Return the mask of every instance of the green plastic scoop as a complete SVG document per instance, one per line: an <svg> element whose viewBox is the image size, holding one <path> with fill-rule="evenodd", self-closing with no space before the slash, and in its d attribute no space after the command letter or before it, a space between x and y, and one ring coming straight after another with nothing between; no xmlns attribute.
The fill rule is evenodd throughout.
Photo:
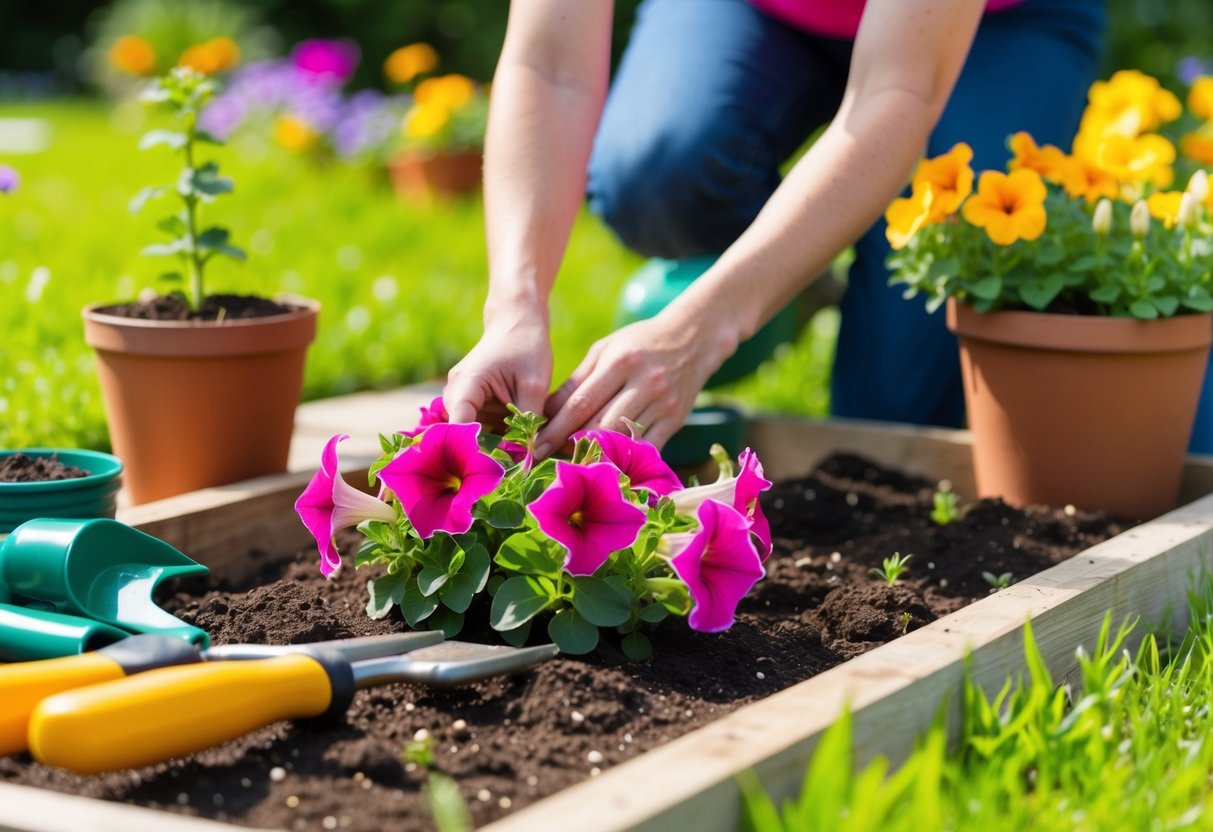
<svg viewBox="0 0 1213 832"><path fill-rule="evenodd" d="M207 632L187 624L156 606L152 597L161 583L169 578L206 573L208 569L162 541L112 519L68 520L43 518L28 521L17 527L0 545L0 603L0 627L0 660L21 660L69 655L109 643L134 632L179 637L201 648L210 646Z"/></svg>

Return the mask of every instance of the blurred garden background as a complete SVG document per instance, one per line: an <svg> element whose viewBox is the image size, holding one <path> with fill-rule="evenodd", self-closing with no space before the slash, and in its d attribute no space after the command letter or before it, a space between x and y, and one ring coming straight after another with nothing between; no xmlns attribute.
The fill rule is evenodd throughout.
<svg viewBox="0 0 1213 832"><path fill-rule="evenodd" d="M159 264L139 252L162 237L155 224L165 211L130 212L128 203L145 186L172 182L180 162L163 148L140 151L139 139L158 119L136 100L147 78L182 63L219 76L228 88L212 105L205 126L228 143L207 151L235 182L234 195L206 210L250 255L245 263L216 262L207 285L212 292L302 294L323 303L319 336L309 355L305 396L315 398L438 378L473 344L479 333L486 272L479 193L446 197L393 189L388 163L410 147L474 149L484 122L483 87L492 77L509 5L501 0L289 0L121 0L113 2L5 0L0 6L0 191L0 294L0 448L51 446L109 447L91 353L83 342L79 309L90 302L131 300L143 290L166 291ZM1213 72L1213 5L1207 0L1112 0L1105 70L1140 68L1182 96L1194 76ZM641 262L586 213L576 227L552 304L557 382L572 369L591 342L610 330L619 291ZM836 314L828 308L752 376L716 393L754 409L824 415ZM622 50L638 0L617 1L615 55Z"/></svg>

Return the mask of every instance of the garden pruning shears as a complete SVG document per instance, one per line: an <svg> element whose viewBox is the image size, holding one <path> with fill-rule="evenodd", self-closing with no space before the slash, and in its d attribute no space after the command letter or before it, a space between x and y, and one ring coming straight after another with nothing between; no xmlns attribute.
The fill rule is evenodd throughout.
<svg viewBox="0 0 1213 832"><path fill-rule="evenodd" d="M86 775L151 764L205 749L280 720L342 716L357 690L381 684L404 681L447 687L501 674L523 671L558 654L554 643L525 648L444 641L437 631L402 634L397 639L413 638L404 648L397 642L390 656L381 651L369 658L352 658L341 642L291 647L287 654L241 661L206 661L185 666L165 667L56 694L37 702L28 720L29 749L39 761ZM247 645L217 658L245 658Z"/></svg>

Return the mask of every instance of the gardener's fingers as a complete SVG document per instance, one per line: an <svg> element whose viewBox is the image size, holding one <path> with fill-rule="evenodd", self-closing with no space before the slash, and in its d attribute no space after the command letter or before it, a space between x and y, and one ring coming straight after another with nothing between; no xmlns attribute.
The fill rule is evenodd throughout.
<svg viewBox="0 0 1213 832"><path fill-rule="evenodd" d="M553 418L566 404L575 391L587 380L597 366L600 357L605 346L605 342L601 340L591 345L582 361L565 382L547 398L543 412L549 419Z"/></svg>
<svg viewBox="0 0 1213 832"><path fill-rule="evenodd" d="M463 423L475 421L487 398L487 388L470 380L452 377L443 393L443 400L449 419L453 423Z"/></svg>
<svg viewBox="0 0 1213 832"><path fill-rule="evenodd" d="M537 438L536 452L541 458L548 455L563 445L571 433L586 426L619 392L624 387L625 377L618 367L601 363L584 381L571 390Z"/></svg>

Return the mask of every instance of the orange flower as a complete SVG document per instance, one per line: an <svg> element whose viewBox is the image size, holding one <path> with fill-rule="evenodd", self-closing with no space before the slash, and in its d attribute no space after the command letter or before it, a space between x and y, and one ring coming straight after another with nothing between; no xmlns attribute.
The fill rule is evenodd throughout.
<svg viewBox="0 0 1213 832"><path fill-rule="evenodd" d="M434 70L438 63L438 55L432 46L425 43L416 43L399 48L392 52L384 62L383 71L388 80L395 84L406 84L420 74Z"/></svg>
<svg viewBox="0 0 1213 832"><path fill-rule="evenodd" d="M414 96L416 103L421 107L441 107L452 113L471 102L475 94L475 83L469 78L455 73L427 79L417 86Z"/></svg>
<svg viewBox="0 0 1213 832"><path fill-rule="evenodd" d="M273 136L276 143L288 150L296 152L306 151L314 145L319 137L317 133L305 120L290 114L284 114L276 120L273 130Z"/></svg>
<svg viewBox="0 0 1213 832"><path fill-rule="evenodd" d="M1209 122L1199 130L1184 135L1180 141L1180 150L1184 155L1205 165L1213 165L1213 122Z"/></svg>
<svg viewBox="0 0 1213 832"><path fill-rule="evenodd" d="M1170 229L1175 225L1178 219L1184 194L1182 191L1155 192L1149 196L1146 202L1151 216L1163 222L1166 228Z"/></svg>
<svg viewBox="0 0 1213 832"><path fill-rule="evenodd" d="M190 46L183 52L178 61L178 66L188 67L205 74L212 75L231 69L239 63L241 55L240 49L234 41L227 37L215 37L203 43Z"/></svg>
<svg viewBox="0 0 1213 832"><path fill-rule="evenodd" d="M910 197L895 199L886 210L886 237L893 249L901 249L914 237L916 233L931 222L934 198L934 190L928 186L914 190Z"/></svg>
<svg viewBox="0 0 1213 832"><path fill-rule="evenodd" d="M450 120L450 111L441 106L431 105L427 106L415 106L411 108L405 117L403 125L404 132L407 137L413 139L425 139L433 136L442 130Z"/></svg>
<svg viewBox="0 0 1213 832"><path fill-rule="evenodd" d="M1118 180L1113 176L1085 157L1077 156L1066 157L1063 163L1061 182L1069 197L1084 197L1089 204L1093 204L1099 199L1104 197L1114 199L1118 197L1120 190Z"/></svg>
<svg viewBox="0 0 1213 832"><path fill-rule="evenodd" d="M1182 104L1176 96L1161 86L1158 80L1137 70L1120 70L1107 81L1097 81L1089 88L1087 109L1083 115L1080 132L1097 132L1103 135L1114 134L1131 138L1156 129L1164 123L1175 120L1182 114Z"/></svg>
<svg viewBox="0 0 1213 832"><path fill-rule="evenodd" d="M931 214L927 221L935 221L955 212L972 191L974 174L970 164L973 154L971 147L963 142L957 144L945 154L920 162L913 178L912 190L916 193L928 190L932 191Z"/></svg>
<svg viewBox="0 0 1213 832"><path fill-rule="evenodd" d="M1174 144L1158 134L1147 134L1133 138L1116 135L1110 135L1100 144L1094 160L1098 166L1124 184L1133 185L1150 184L1158 188L1165 188L1172 184L1174 176L1171 166L1175 160L1176 154Z"/></svg>
<svg viewBox="0 0 1213 832"><path fill-rule="evenodd" d="M1195 116L1207 120L1213 120L1213 76L1201 76L1196 79L1189 91L1188 98L1188 108Z"/></svg>
<svg viewBox="0 0 1213 832"><path fill-rule="evenodd" d="M985 229L991 241L998 245L1009 245L1018 240L1035 240L1044 232L1047 221L1044 205L1047 189L1039 173L1029 169L1019 169L1006 174L996 171L985 171L980 175L977 192L963 205L963 216L971 224Z"/></svg>
<svg viewBox="0 0 1213 832"><path fill-rule="evenodd" d="M1021 131L1011 136L1008 143L1014 156L1009 165L1009 170L1024 169L1034 170L1046 180L1057 183L1062 179L1065 155L1059 148L1051 145L1038 146L1029 133Z"/></svg>
<svg viewBox="0 0 1213 832"><path fill-rule="evenodd" d="M154 50L148 41L138 36L128 35L117 39L111 47L108 54L109 62L118 69L128 74L138 76L145 76L155 73L157 58Z"/></svg>

